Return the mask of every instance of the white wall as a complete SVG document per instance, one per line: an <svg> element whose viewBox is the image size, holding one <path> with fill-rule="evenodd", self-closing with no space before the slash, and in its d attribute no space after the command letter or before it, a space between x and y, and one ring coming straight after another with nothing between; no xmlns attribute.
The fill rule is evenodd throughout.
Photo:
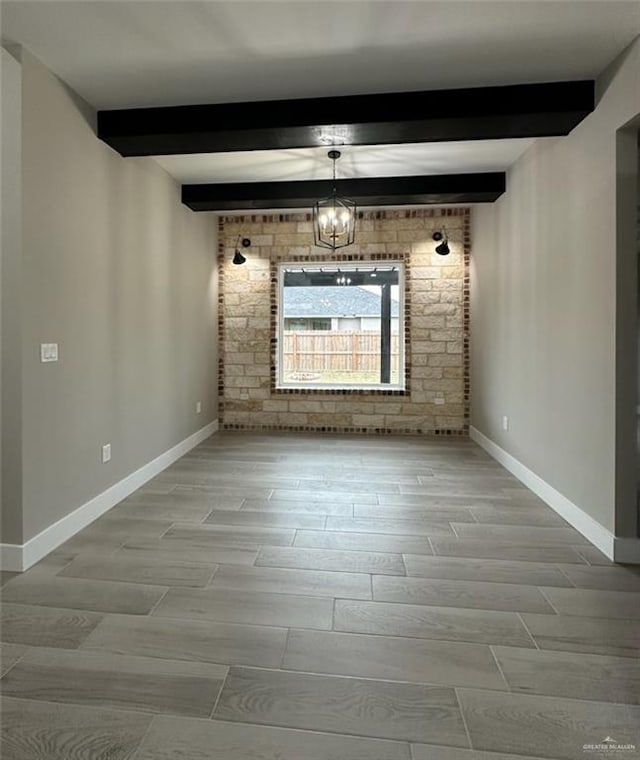
<svg viewBox="0 0 640 760"><path fill-rule="evenodd" d="M22 417L21 440L12 441L22 452L22 502L20 506L21 532L2 539L6 542L23 543L217 418L216 364L217 297L216 266L216 227L213 215L193 213L180 203L180 186L150 159L124 159L94 136L92 110L31 55L22 52L22 236L21 263ZM61 360L54 365L39 362L39 343L58 342ZM112 462L101 464L101 445L112 444ZM202 401L203 413L196 415L196 401Z"/></svg>
<svg viewBox="0 0 640 760"><path fill-rule="evenodd" d="M628 265L627 275L635 271L635 251L623 234L616 211L620 201L617 131L640 113L640 43L637 39L598 81L598 108L566 137L539 141L508 171L507 192L495 205L474 208L472 218L471 368L472 426L511 455L612 533L632 535L635 530L634 504L619 505L626 515L616 523L616 453L621 397L616 391L616 340L621 338L620 323L616 329L617 307L637 287L633 279L621 287L617 278L622 260ZM510 416L510 430L502 430L502 415Z"/></svg>

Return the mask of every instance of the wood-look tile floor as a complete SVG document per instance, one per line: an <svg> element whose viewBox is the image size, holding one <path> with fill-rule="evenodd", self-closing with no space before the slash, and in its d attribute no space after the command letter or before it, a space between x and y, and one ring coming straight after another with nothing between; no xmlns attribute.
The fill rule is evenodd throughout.
<svg viewBox="0 0 640 760"><path fill-rule="evenodd" d="M610 758L613 750L583 749L609 738L638 749L615 749L616 759L640 757L640 569L611 564L580 535L469 440L221 433L206 441L24 574L3 574L0 656L3 760L483 760Z"/></svg>

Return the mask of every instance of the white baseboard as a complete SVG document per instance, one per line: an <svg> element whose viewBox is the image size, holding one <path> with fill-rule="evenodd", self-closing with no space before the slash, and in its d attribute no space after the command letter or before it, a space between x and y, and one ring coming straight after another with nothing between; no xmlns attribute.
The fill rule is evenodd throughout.
<svg viewBox="0 0 640 760"><path fill-rule="evenodd" d="M545 502L610 559L622 563L640 563L640 539L617 537L523 464L475 428L470 427L470 437L525 485Z"/></svg>
<svg viewBox="0 0 640 760"><path fill-rule="evenodd" d="M0 569L4 571L24 571L77 533L143 485L193 448L218 430L218 419L210 423L95 497L44 530L22 545L10 544L0 544Z"/></svg>

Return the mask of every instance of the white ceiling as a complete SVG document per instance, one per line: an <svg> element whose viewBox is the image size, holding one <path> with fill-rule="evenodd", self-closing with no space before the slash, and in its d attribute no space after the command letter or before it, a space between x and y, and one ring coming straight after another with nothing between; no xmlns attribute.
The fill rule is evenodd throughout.
<svg viewBox="0 0 640 760"><path fill-rule="evenodd" d="M504 171L535 141L530 139L514 139L439 143L432 143L374 146L341 146L342 156L338 161L336 170L338 178L351 178L375 176L405 176L427 174ZM319 148L165 156L155 157L158 163L182 183L276 181L314 179L330 179L332 162L327 158L327 147Z"/></svg>
<svg viewBox="0 0 640 760"><path fill-rule="evenodd" d="M24 45L94 107L100 109L308 97L591 78L597 76L640 31L640 1L595 0L441 0L241 0L197 2L189 0L19 0L0 0L2 41ZM531 143L529 139L392 146L346 147L338 168L339 176L384 176L505 170ZM158 162L181 182L245 182L329 177L330 166L325 148L316 149L157 157Z"/></svg>
<svg viewBox="0 0 640 760"><path fill-rule="evenodd" d="M227 2L82 0L73 2L58 0L3 0L0 6L3 38L24 45L97 109L252 100L562 80L596 76L640 31L640 3L611 0L520 1L446 0L441 2L396 0L232 0Z"/></svg>

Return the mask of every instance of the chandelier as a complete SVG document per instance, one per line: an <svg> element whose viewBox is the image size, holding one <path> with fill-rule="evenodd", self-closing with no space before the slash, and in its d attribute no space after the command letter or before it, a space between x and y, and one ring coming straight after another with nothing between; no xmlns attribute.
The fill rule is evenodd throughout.
<svg viewBox="0 0 640 760"><path fill-rule="evenodd" d="M317 201L313 208L314 236L314 242L316 246L336 250L353 244L355 239L356 203L349 199L338 197L336 190L336 161L342 154L337 150L330 150L327 157L333 161L333 184L332 195L328 198Z"/></svg>

